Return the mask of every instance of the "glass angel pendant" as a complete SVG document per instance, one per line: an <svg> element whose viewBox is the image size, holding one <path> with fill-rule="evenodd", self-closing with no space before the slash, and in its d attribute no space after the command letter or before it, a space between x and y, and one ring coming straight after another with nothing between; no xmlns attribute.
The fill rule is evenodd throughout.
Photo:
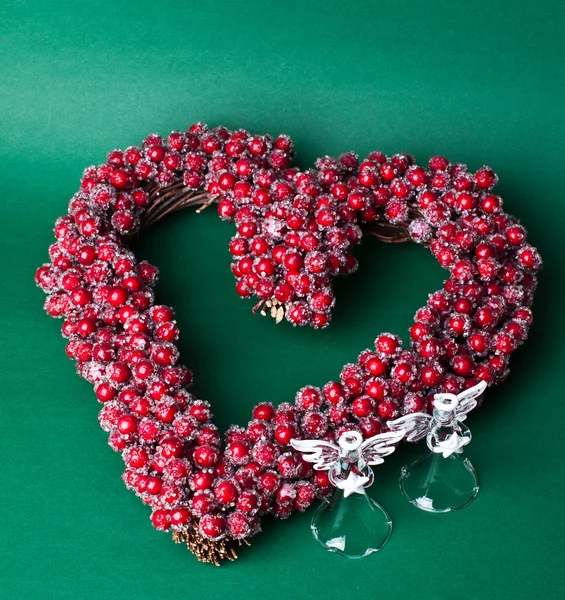
<svg viewBox="0 0 565 600"><path fill-rule="evenodd" d="M362 435L355 431L344 432L339 438L338 445L322 440L291 440L292 447L302 453L304 460L314 463L314 470L328 470L329 480L336 489L330 498L322 501L313 518L311 525L313 535L327 550L351 558L361 558L379 550L387 543L392 531L392 521L386 510L379 504L368 496L365 489L373 483L374 475L370 465L377 465L384 462L384 457L392 453L395 449L394 445L402 439L405 431L400 430L377 435L363 442Z"/></svg>
<svg viewBox="0 0 565 600"><path fill-rule="evenodd" d="M471 433L467 426L462 423L470 411L477 406L477 399L486 387L486 382L481 382L475 386L458 394L443 393L435 394L433 414L416 413L388 422L391 431L400 430L406 431L407 441L418 441L425 437L427 446L431 452L427 452L412 463L402 468L400 482L401 491L416 507L429 512L442 513L460 509L468 505L478 495L479 485L477 474L470 461L462 455L464 447L471 441Z"/></svg>

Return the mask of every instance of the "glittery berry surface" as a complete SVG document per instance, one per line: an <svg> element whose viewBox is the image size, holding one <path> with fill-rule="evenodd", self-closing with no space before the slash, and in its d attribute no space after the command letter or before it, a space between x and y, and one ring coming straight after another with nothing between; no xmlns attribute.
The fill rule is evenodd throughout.
<svg viewBox="0 0 565 600"><path fill-rule="evenodd" d="M293 167L294 145L286 135L274 138L220 128L210 129L200 123L169 136L149 135L140 146L109 152L106 164L85 169L79 190L70 200L68 214L57 220L48 262L37 270L36 282L47 294L45 310L61 320L67 355L75 362L78 374L92 383L101 406L99 419L113 449L122 454L125 466L123 481L151 508L154 527L213 541L247 539L259 531L262 514L286 518L295 510L303 511L331 489L326 473L313 471L289 445L292 438L336 439L343 430L355 429L368 438L386 429L386 420L428 409L433 392L458 392L483 380L492 386L506 378L510 355L526 340L532 320L531 306L541 259L518 220L504 212L502 199L492 191L498 178L488 166L471 173L465 165L434 156L426 167L417 165L410 155L373 152L362 161L353 153L319 159L312 170L300 171ZM308 386L298 391L293 402L257 405L246 427L233 426L222 436L212 421L211 404L190 394L191 372L179 362L178 329L172 308L156 303L153 289L159 273L156 267L137 259L128 247L128 237L175 208L215 202L221 218L232 223L236 231L229 245L237 294L254 300L256 310L297 326L327 327L336 301L332 284L335 277L348 275L358 267L353 250L367 234L388 241L407 239L426 246L448 274L442 289L430 294L427 305L416 312L407 349L396 335L383 333L333 380L320 388Z"/></svg>

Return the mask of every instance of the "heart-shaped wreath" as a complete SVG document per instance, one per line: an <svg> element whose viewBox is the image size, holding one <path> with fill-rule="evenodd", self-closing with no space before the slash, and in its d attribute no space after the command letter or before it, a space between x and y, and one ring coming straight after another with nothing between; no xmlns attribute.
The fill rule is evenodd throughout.
<svg viewBox="0 0 565 600"><path fill-rule="evenodd" d="M501 198L491 191L498 177L486 166L471 174L465 165L434 156L427 167L417 166L410 155L373 153L360 163L353 153L318 159L315 170L300 171L290 166L294 147L288 136L270 137L196 124L183 133L174 131L166 139L150 134L139 147L111 151L105 164L86 168L79 191L72 197L67 215L56 220L56 241L49 249L51 261L38 269L35 280L48 295L45 306L49 315L62 318L67 355L76 362L78 373L93 384L102 408L98 417L113 449L122 453L126 468L122 479L152 510L151 520L157 529L173 531L174 540L186 542L199 559L209 562L234 557L233 542L247 539L260 530L260 516L269 513L283 519L331 490L326 471L314 471L290 445L291 438L317 438L335 441L345 430L356 430L368 439L386 428L385 422L405 414L429 410L434 392L460 392L481 380L494 385L507 376L509 355L525 340L532 321L531 307L541 260L538 251L526 242L526 232L516 219L503 212ZM208 403L186 391L193 379L189 370L178 363L178 330L171 307L155 304L153 290L158 268L136 258L127 245L131 235L177 209L217 202L221 218L234 221L238 231L230 243L237 292L244 298L256 296L256 310L296 325L327 326L334 303L331 278L353 272L358 265L351 251L367 233L389 242L412 240L426 246L450 274L442 289L430 295L426 306L418 310L410 330L411 349L403 348L400 338L387 332L376 337L375 348L363 350L355 363L344 365L339 380L299 389L294 403L256 405L247 427L231 426L222 442Z"/></svg>

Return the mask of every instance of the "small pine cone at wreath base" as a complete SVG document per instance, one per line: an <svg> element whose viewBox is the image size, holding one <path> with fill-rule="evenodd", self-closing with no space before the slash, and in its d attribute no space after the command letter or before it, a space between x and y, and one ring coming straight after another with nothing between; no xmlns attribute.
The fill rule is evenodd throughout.
<svg viewBox="0 0 565 600"><path fill-rule="evenodd" d="M197 123L184 132L148 136L140 146L109 152L106 163L85 169L78 192L71 198L67 215L57 219L48 262L38 269L35 282L46 292L45 310L61 320L67 355L75 361L78 374L92 383L101 406L99 419L113 449L123 454L125 484L151 508L154 528L170 532L202 561L215 564L236 558L235 548L260 530L260 518L267 513L284 520L295 510L303 511L332 489L326 472L313 470L290 445L290 439L323 439L334 442L346 430L356 430L366 439L386 430L386 422L407 414L430 410L434 392L458 393L482 381L494 386L507 376L510 355L522 344L532 323L531 307L542 258L526 240L526 231L518 220L504 212L502 199L492 191L498 178L488 166L471 173L465 165L434 156L424 168L408 154L385 155L377 150L361 161L352 153L318 159L314 169L301 171L291 165L295 149L288 135L274 138ZM193 375L179 360L179 329L172 308L156 303L153 290L159 273L156 267L138 259L129 248L128 240L172 212L196 206L199 212L214 203L221 218L234 224L236 231L229 244L237 293L243 298L255 298L254 310L295 326L327 327L335 302L332 281L358 269L353 250L367 234L392 244L411 240L428 248L449 274L441 289L429 295L427 305L417 311L410 332L410 348L404 348L398 335L378 334L373 348L362 350L355 363L345 364L337 380L299 390L294 402L257 404L246 427L231 426L222 438L212 420L211 406L188 391Z"/></svg>

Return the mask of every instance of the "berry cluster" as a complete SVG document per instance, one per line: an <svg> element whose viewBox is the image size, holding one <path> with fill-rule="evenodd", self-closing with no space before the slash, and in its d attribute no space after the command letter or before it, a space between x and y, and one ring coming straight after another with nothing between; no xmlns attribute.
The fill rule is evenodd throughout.
<svg viewBox="0 0 565 600"><path fill-rule="evenodd" d="M269 162L276 165L278 170L263 168L261 154L270 152L270 145L262 140L241 145L236 162L227 162L225 171L211 176L207 190L212 197L219 199L219 213L225 219L234 219L238 233L231 239L230 250L234 260L232 270L237 280L236 291L245 298L255 294L260 304L274 309L273 314L280 320L283 316L294 325L309 324L316 328L327 326L335 299L331 287L332 276L350 274L358 265L349 249L360 242L362 234L357 222L357 214L346 203L349 193L346 181L357 166L357 157L351 154L343 155L338 161L327 157L317 162L318 171L302 172L287 167L292 145L285 135L275 140Z"/></svg>
<svg viewBox="0 0 565 600"><path fill-rule="evenodd" d="M388 419L429 409L433 392L447 391L456 393L482 380L494 385L507 375L509 355L525 340L532 321L531 306L541 259L519 222L502 211L502 199L491 191L498 178L487 166L471 174L465 166L435 156L426 168L415 165L411 156L371 153L361 164L353 153L317 161L315 170L301 172L289 166L294 152L289 137L270 138L196 124L185 132L149 136L141 146L109 152L106 164L85 169L80 189L71 199L68 214L55 222L56 242L49 248L50 262L37 269L36 282L48 295L44 306L49 315L62 318L68 356L76 362L78 374L92 383L101 406L100 421L114 450L121 452L125 463L124 482L151 508L154 527L182 533L191 530L211 540L248 538L259 530L259 517L269 512L282 519L328 493L330 486L326 472L316 472L289 446L292 438L322 438L335 441L344 430L356 429L366 438L382 432ZM409 350L395 334L380 334L371 348L343 368L338 381L299 390L294 403L257 405L247 427L230 427L222 443L208 404L186 391L192 381L190 370L178 363L178 328L171 308L155 304L153 289L158 273L154 266L137 260L127 246L127 237L139 229L142 217L158 200L152 190L176 186L185 190L206 190L224 219L234 219L237 231L230 244L237 290L242 297L253 296L295 325L326 326L333 305L332 276L350 273L357 267L350 249L361 241L362 234L380 224L400 229L413 240L426 245L449 274L442 289L430 295L427 305L416 313Z"/></svg>

